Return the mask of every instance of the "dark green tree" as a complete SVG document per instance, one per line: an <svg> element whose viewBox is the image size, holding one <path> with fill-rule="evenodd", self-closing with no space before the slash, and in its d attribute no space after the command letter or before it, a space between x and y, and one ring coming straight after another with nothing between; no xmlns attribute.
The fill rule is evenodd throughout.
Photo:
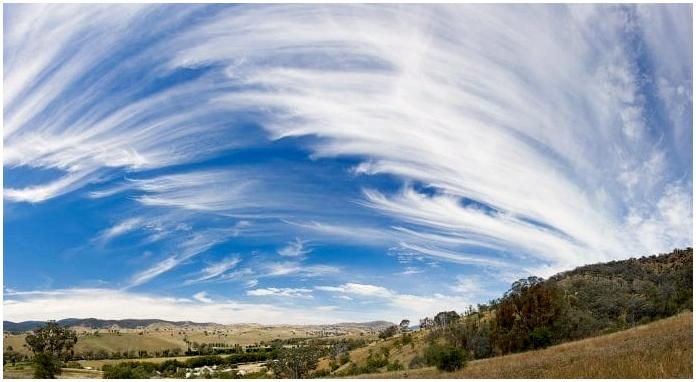
<svg viewBox="0 0 696 382"><path fill-rule="evenodd" d="M73 347L77 342L77 336L76 332L66 327L62 327L53 321L48 321L44 327L35 330L25 338L25 342L34 354L35 374L36 378L54 378L56 374L60 374L60 367L62 362L70 360L74 353Z"/></svg>
<svg viewBox="0 0 696 382"><path fill-rule="evenodd" d="M61 373L60 364L55 358L47 353L39 353L35 355L33 360L34 364L34 378L41 379L51 379L55 378L55 375L59 375Z"/></svg>
<svg viewBox="0 0 696 382"><path fill-rule="evenodd" d="M460 317L455 311L444 311L437 314L434 318L434 324L441 327L449 325L454 323L458 321Z"/></svg>
<svg viewBox="0 0 696 382"><path fill-rule="evenodd" d="M466 365L467 359L466 352L461 348L451 345L431 344L426 348L425 355L426 363L435 366L440 370L451 372L462 368Z"/></svg>
<svg viewBox="0 0 696 382"><path fill-rule="evenodd" d="M311 346L304 347L284 348L278 351L277 359L268 362L268 366L272 371L276 378L286 378L297 379L306 377L310 372L316 368L319 358L323 355L322 351L319 347Z"/></svg>
<svg viewBox="0 0 696 382"><path fill-rule="evenodd" d="M399 329L396 325L391 325L380 332L378 336L381 339L386 339L392 337L398 333Z"/></svg>

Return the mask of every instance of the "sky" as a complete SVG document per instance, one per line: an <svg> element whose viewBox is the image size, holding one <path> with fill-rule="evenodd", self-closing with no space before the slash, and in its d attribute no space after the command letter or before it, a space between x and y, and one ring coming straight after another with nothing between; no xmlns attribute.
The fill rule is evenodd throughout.
<svg viewBox="0 0 696 382"><path fill-rule="evenodd" d="M667 252L693 244L692 5L136 5L4 5L3 118L3 315L9 321L79 318L154 318L225 323L249 322L306 324L423 318L444 310L460 310L499 297L517 279L533 275L545 277L580 265Z"/></svg>

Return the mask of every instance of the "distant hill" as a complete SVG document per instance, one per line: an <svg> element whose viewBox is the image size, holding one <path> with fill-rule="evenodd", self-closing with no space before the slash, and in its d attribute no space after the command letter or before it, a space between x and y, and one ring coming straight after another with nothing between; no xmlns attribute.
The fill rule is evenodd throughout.
<svg viewBox="0 0 696 382"><path fill-rule="evenodd" d="M42 326L46 323L43 321L25 321L16 323L11 321L3 321L3 332L16 332L18 333L32 330Z"/></svg>
<svg viewBox="0 0 696 382"><path fill-rule="evenodd" d="M358 323L352 322L348 322L326 325L326 326L334 328L346 328L367 329L376 330L378 331L390 326L394 325L394 323L387 321L372 321L370 322Z"/></svg>
<svg viewBox="0 0 696 382"><path fill-rule="evenodd" d="M61 325L69 327L83 327L95 329L105 329L115 327L126 329L134 329L143 327L147 327L151 325L162 325L178 327L189 326L205 326L216 325L212 323L197 323L190 321L169 321L158 319L136 319L108 320L92 318L81 319L77 318L68 318L56 321ZM23 332L33 330L44 325L46 321L25 321L21 322L3 321L3 330L6 332Z"/></svg>
<svg viewBox="0 0 696 382"><path fill-rule="evenodd" d="M152 326L187 327L197 327L201 328L215 326L222 327L227 325L212 323L200 323L189 321L170 321L158 319L135 319L109 320L93 318L68 318L57 321L60 325L70 327L80 327L94 329L107 329L111 328L130 329L147 328ZM305 325L312 327L328 329L360 329L370 331L379 331L394 324L387 321L372 321L363 323L350 322L322 325ZM45 325L46 321L25 321L21 322L3 321L3 332L20 333L30 331ZM243 324L234 324L226 326L245 325Z"/></svg>

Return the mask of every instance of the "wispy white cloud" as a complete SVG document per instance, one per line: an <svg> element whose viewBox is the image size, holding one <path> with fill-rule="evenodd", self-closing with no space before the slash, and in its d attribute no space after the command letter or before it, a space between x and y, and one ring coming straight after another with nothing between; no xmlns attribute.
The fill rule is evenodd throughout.
<svg viewBox="0 0 696 382"><path fill-rule="evenodd" d="M369 204L397 218L403 218L440 232L458 231L477 236L486 247L502 247L511 254L521 245L526 255L535 255L558 268L619 257L627 252L646 253L668 249L673 242L657 240L647 248L625 222L627 208L641 200L654 203L666 193L666 179L687 164L670 154L670 147L656 139L656 126L648 119L647 103L639 96L644 83L629 35L651 19L635 12L634 7L574 6L552 8L541 6L519 7L504 6L408 7L404 8L351 6L340 10L295 7L259 8L237 17L226 13L213 22L187 32L181 40L199 42L192 48L180 51L171 65L211 61L225 63L242 75L231 80L272 90L229 93L218 99L231 105L274 110L263 125L276 137L312 135L323 138L313 146L315 157L354 155L370 158L356 168L356 174L391 174L418 181L442 190L443 195L429 196L408 193L391 198L368 192ZM260 70L252 63L266 59L266 52L290 46L306 58L329 52L327 67L300 67L276 55L277 65ZM626 170L659 155L671 156L658 171L634 171L636 181L618 183ZM492 215L458 203L469 199L496 210ZM330 66L353 59L362 63L340 71ZM240 33L234 26L243 22L261 26ZM353 26L363 34L330 27L336 23ZM640 208L654 220L660 213L646 204ZM443 213L436 218L427 216L433 206ZM678 236L689 241L692 233L683 229ZM274 31L281 27L288 32L280 40ZM240 53L246 56L247 66L236 61ZM242 44L223 44L229 37Z"/></svg>
<svg viewBox="0 0 696 382"><path fill-rule="evenodd" d="M510 266L549 273L579 264L664 251L676 246L692 245L692 105L691 8L686 5L661 6L363 5L334 6L292 5L220 7L203 20L181 26L198 7L173 7L176 17L161 17L159 6L12 6L6 8L5 70L4 166L60 170L61 175L45 183L4 187L7 201L38 203L110 178L116 170L130 173L186 164L249 144L258 138L240 122L239 115L261 126L270 139L295 137L309 148L312 159L348 157L362 160L351 171L356 180L385 173L407 184L398 192L370 187L352 207L368 209L392 221L391 225L350 221L334 210L346 200L318 203L322 190L292 187L280 171L195 170L167 175L135 175L113 188L90 193L95 199L135 190L134 199L147 211L178 211L174 222L189 225L205 213L251 222L224 233L214 230L188 234L171 244L182 248L134 275L129 285L142 285L232 236L254 229L328 238L392 248L442 261L507 271ZM259 276L306 276L337 273L337 267L289 261L268 264ZM152 92L153 83L143 80L115 92L124 77L160 80L181 71L199 71L197 76ZM139 228L127 219L101 233L109 239ZM302 257L306 248L296 242L278 253ZM173 229L164 226L150 237L158 241ZM280 222L260 228L254 219L270 219ZM135 43L143 48L131 53L124 48Z"/></svg>
<svg viewBox="0 0 696 382"><path fill-rule="evenodd" d="M194 279L187 280L184 284L193 284L204 281L210 280L218 277L222 275L229 270L234 268L241 260L239 256L231 256L220 261L210 264L201 270L199 276Z"/></svg>
<svg viewBox="0 0 696 382"><path fill-rule="evenodd" d="M390 317L416 319L431 315L443 310L462 309L472 303L473 299L463 299L457 296L450 296L437 293L430 295L417 295L400 293L384 287L370 284L352 283L347 283L337 286L316 286L314 290L339 294L337 298L344 298L347 294L356 298L363 298L377 299L389 305ZM348 300L353 300L348 295Z"/></svg>
<svg viewBox="0 0 696 382"><path fill-rule="evenodd" d="M245 293L249 296L257 296L255 297L263 296L286 297L297 298L295 297L304 298L312 298L311 291L313 290L305 288L280 288L271 287L267 288L261 288L257 289L249 290Z"/></svg>
<svg viewBox="0 0 696 382"><path fill-rule="evenodd" d="M179 245L178 253L167 257L153 265L134 274L130 279L128 283L128 287L134 287L148 282L160 275L173 269L181 263L208 250L214 246L224 241L232 235L232 230L217 229L194 233L189 239Z"/></svg>
<svg viewBox="0 0 696 382"><path fill-rule="evenodd" d="M386 298L391 297L394 293L386 288L369 284L347 283L337 287L329 286L318 286L314 288L317 290L331 292L338 292L346 294L351 294L372 297L381 297Z"/></svg>
<svg viewBox="0 0 696 382"><path fill-rule="evenodd" d="M340 268L335 266L320 264L304 264L300 262L286 261L288 262L268 262L263 264L263 269L267 272L263 275L267 277L278 276L282 276L295 275L313 277L336 273L340 272Z"/></svg>
<svg viewBox="0 0 696 382"><path fill-rule="evenodd" d="M285 257L303 257L311 253L311 249L306 248L306 243L298 238L296 238L295 241L288 243L285 247L281 248L278 252L279 255Z"/></svg>
<svg viewBox="0 0 696 382"><path fill-rule="evenodd" d="M143 223L143 218L135 217L126 219L107 229L101 232L98 236L98 240L102 242L107 242L112 239L125 234L133 231L140 227Z"/></svg>
<svg viewBox="0 0 696 382"><path fill-rule="evenodd" d="M402 271L395 274L399 275L408 276L410 275L419 274L424 272L424 270L416 267L407 267Z"/></svg>

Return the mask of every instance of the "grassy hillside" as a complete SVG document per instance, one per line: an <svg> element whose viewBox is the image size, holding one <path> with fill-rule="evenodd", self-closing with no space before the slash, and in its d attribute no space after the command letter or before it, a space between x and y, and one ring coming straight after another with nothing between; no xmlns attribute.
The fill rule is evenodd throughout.
<svg viewBox="0 0 696 382"><path fill-rule="evenodd" d="M548 280L535 277L518 280L502 297L476 309L470 308L461 316L454 311L438 313L435 317L421 320L422 331L409 335L393 338L352 351L349 355L320 362L318 375L326 374L329 369L334 376L342 376L416 368L439 364L442 369L456 370L461 359L483 359L547 347L627 329L692 309L692 279L693 261L692 248L661 255L585 266L554 276Z"/></svg>
<svg viewBox="0 0 696 382"><path fill-rule="evenodd" d="M463 369L452 373L440 372L431 367L391 372L387 372L354 376L358 378L693 378L692 314L688 312L672 317L616 333L566 343L539 350L473 361ZM357 360L366 359L368 348L361 348L350 354ZM396 352L389 357L408 359L407 354L418 354L408 350ZM424 346L424 341L416 341L416 348ZM396 339L382 343L381 346L394 343Z"/></svg>

